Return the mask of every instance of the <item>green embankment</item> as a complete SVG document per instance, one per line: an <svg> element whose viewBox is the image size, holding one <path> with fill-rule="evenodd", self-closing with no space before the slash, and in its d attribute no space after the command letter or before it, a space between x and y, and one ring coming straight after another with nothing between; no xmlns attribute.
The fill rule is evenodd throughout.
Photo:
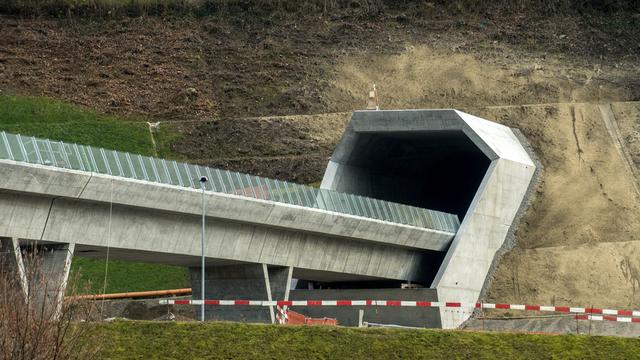
<svg viewBox="0 0 640 360"><path fill-rule="evenodd" d="M154 155L154 150L148 129L144 119L125 118L103 115L75 106L61 102L39 97L9 96L0 96L0 130L15 133L77 143L147 155ZM106 293L177 288L188 286L188 282L186 269L168 266L114 261L110 260ZM105 261L76 257L72 264L72 278L79 280L77 287L84 289L89 283L89 292L102 292L105 268ZM161 146L158 152L165 156L171 156L168 147ZM161 139L171 139L173 135L162 133ZM159 141L162 146L166 141Z"/></svg>
<svg viewBox="0 0 640 360"><path fill-rule="evenodd" d="M109 260L106 293L111 293L137 291L170 289L190 287L187 270L184 268L162 265ZM71 275L77 284L75 288L78 293L102 293L103 289L106 260L90 259L76 256L72 262Z"/></svg>
<svg viewBox="0 0 640 360"><path fill-rule="evenodd" d="M146 123L141 119L126 119L113 116L100 115L88 110L62 102L40 97L8 96L0 96L0 129L9 132L27 135L77 143L147 155L153 155L153 148L148 129Z"/></svg>
<svg viewBox="0 0 640 360"><path fill-rule="evenodd" d="M102 340L101 359L107 359L429 359L634 359L640 357L640 343L637 339L608 337L565 335L536 335L500 333L424 330L366 329L319 327L293 327L266 325L252 325L233 323L164 323L142 322L116 322L98 326L97 333Z"/></svg>

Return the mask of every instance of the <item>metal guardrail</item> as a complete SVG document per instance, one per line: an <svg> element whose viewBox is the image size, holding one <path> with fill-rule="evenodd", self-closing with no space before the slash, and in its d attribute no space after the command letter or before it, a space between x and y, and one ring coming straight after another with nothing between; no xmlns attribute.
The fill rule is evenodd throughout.
<svg viewBox="0 0 640 360"><path fill-rule="evenodd" d="M205 190L319 209L448 232L455 233L460 225L458 217L452 214L350 194L315 188L308 186L207 167L106 149L7 133L3 131L0 135L0 158L10 160L111 175L121 177L192 188L200 189L199 178L206 175L210 181L205 183Z"/></svg>

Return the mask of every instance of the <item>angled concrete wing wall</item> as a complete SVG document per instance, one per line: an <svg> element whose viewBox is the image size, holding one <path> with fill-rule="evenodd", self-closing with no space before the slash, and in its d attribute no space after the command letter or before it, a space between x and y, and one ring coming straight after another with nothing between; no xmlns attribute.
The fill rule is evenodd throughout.
<svg viewBox="0 0 640 360"><path fill-rule="evenodd" d="M371 192L384 183L378 179L386 175L371 170L372 163L362 159L380 153L375 144L398 147L400 155L396 161L415 161L415 167L422 165L417 155L428 157L434 148L424 147L426 141L437 145L441 138L457 139L457 132L462 132L488 159L486 170L478 172L479 166L474 170L479 174L477 184L468 200L468 206L460 212L464 215L461 225L436 274L431 280L431 287L437 289L438 299L442 301L476 302L481 292L496 253L504 245L510 227L522 203L535 172L535 165L518 139L510 128L455 110L394 110L390 111L360 111L355 113L330 161L321 186L323 188L369 196L397 196L397 190ZM443 308L440 314L443 328L453 328L458 326L473 313L469 310L457 309L453 311ZM406 174L421 175L410 179L397 177L396 187L415 187L416 194L421 191L420 182L432 176L426 170L419 174L411 171L411 164L405 164ZM446 169L432 168L432 172L447 171L458 176L465 176L464 167L472 169L474 164L483 161L474 155L472 163L448 164ZM446 144L465 147L459 140L449 140ZM374 159L374 162L391 163L389 159ZM441 192L447 189L433 188L425 191ZM404 201L415 201L405 194ZM463 167L462 171L451 168L453 166ZM392 181L385 186L394 186Z"/></svg>

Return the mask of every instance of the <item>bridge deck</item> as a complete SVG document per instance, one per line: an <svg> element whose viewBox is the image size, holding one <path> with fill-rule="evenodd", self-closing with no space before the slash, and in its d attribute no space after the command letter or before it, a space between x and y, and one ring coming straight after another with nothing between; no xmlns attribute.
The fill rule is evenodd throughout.
<svg viewBox="0 0 640 360"><path fill-rule="evenodd" d="M204 184L207 192L228 194L300 206L429 229L455 234L460 224L457 215L375 199L297 184L202 166L93 147L0 132L0 159L4 159L93 173L105 174L118 177L199 189L200 185L198 181L201 176L206 176L210 180Z"/></svg>

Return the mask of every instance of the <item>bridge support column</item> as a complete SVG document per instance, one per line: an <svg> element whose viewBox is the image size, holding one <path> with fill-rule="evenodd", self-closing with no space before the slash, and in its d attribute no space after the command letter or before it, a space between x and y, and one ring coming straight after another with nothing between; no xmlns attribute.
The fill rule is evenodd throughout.
<svg viewBox="0 0 640 360"><path fill-rule="evenodd" d="M54 317L59 312L64 297L72 258L76 244L64 244L30 245L23 248L20 247L19 239L13 238L0 238L0 269L7 280L14 282L20 288L25 300L37 307L44 305L55 312Z"/></svg>
<svg viewBox="0 0 640 360"><path fill-rule="evenodd" d="M37 249L35 260L39 262L38 265L41 269L45 286L44 288L36 287L35 294L37 301L45 301L46 306L54 306L57 313L63 302L75 247L74 243L69 244L59 244L43 246Z"/></svg>
<svg viewBox="0 0 640 360"><path fill-rule="evenodd" d="M18 238L0 238L0 271L7 281L15 281L14 285L19 288L26 300L28 292L28 285L26 273Z"/></svg>
<svg viewBox="0 0 640 360"><path fill-rule="evenodd" d="M205 273L205 299L231 300L288 300L292 273L292 267L274 266L263 264L245 264L241 265L218 266L207 267ZM273 323L275 319L275 309L271 307L243 306L205 306L205 319L210 320L218 320L248 322ZM201 299L200 281L201 277L201 268L190 268L191 281L194 301ZM200 317L200 307L196 307L197 316Z"/></svg>

